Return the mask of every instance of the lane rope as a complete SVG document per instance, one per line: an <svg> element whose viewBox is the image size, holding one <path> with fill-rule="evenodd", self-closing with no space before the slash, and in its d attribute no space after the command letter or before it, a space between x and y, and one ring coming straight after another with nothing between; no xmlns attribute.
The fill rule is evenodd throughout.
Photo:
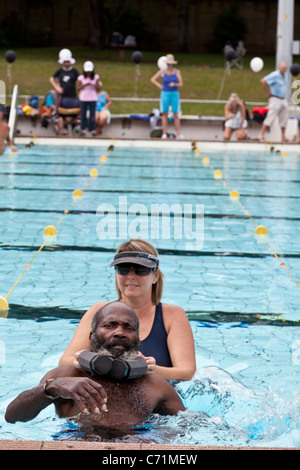
<svg viewBox="0 0 300 470"><path fill-rule="evenodd" d="M106 162L108 157L108 153L100 157L99 162L95 167L90 170L89 179L85 183L81 189L75 189L72 193L73 199L72 201L64 212L62 216L55 225L49 225L45 227L43 231L44 241L24 269L14 284L5 296L0 296L0 316L7 315L9 308L9 304L7 299L19 283L25 274L31 266L31 265L36 258L42 251L46 245L48 241L52 242L56 239L58 226L59 226L69 212L71 207L83 196L83 192L91 182L94 179L98 176L98 168L102 166ZM107 152L111 152L114 148L113 143L108 147ZM32 141L24 147L29 148L35 143ZM112 137L113 141L115 139Z"/></svg>
<svg viewBox="0 0 300 470"><path fill-rule="evenodd" d="M275 251L270 242L267 238L268 233L268 229L262 225L258 225L247 209L244 206L241 202L239 192L231 188L228 183L224 179L221 170L214 168L210 161L209 157L206 156L202 158L203 165L210 168L213 171L214 179L222 181L222 184L228 189L230 198L231 200L236 202L247 217L251 221L255 228L254 232L256 236L259 236L266 244L269 248L275 258L280 262L280 266L284 269L291 278L296 285L296 286L300 288L300 285L286 265ZM198 155L201 153L197 146L195 141L192 141L192 148L195 154ZM272 146L270 150L282 155L282 157L287 157L287 153L276 149Z"/></svg>

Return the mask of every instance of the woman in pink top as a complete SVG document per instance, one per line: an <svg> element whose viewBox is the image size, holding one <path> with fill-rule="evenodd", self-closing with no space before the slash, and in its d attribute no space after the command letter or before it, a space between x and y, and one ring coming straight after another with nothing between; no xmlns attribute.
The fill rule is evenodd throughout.
<svg viewBox="0 0 300 470"><path fill-rule="evenodd" d="M87 126L87 111L89 111L89 129L94 137L96 134L96 127L95 112L96 104L98 96L97 95L100 89L99 79L99 75L94 73L94 65L91 61L86 61L83 66L83 74L78 77L77 82L77 88L79 92L79 98L81 105L81 135L85 135Z"/></svg>

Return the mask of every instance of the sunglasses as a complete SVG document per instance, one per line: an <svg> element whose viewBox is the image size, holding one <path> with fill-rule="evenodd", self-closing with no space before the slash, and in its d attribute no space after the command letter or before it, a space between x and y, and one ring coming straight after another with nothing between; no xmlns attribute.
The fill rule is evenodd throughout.
<svg viewBox="0 0 300 470"><path fill-rule="evenodd" d="M156 270L156 268L149 268L141 266L135 265L126 265L122 264L124 265L116 265L115 267L115 271L120 275L127 275L132 267L132 270L133 268L135 274L139 276L147 276L152 272Z"/></svg>

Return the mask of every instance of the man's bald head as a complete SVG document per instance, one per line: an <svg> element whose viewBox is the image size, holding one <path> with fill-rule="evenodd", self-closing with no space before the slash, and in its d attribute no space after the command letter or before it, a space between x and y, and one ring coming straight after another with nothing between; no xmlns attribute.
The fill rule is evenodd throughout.
<svg viewBox="0 0 300 470"><path fill-rule="evenodd" d="M102 307L95 313L93 318L92 320L91 331L92 333L96 331L99 321L103 319L106 315L110 313L114 313L118 314L118 312L125 311L132 315L136 325L137 331L139 334L139 320L135 312L130 306L125 303L121 301L113 301L106 304Z"/></svg>
<svg viewBox="0 0 300 470"><path fill-rule="evenodd" d="M281 62L278 66L278 70L279 70L281 74L285 74L288 68L288 66L286 62Z"/></svg>

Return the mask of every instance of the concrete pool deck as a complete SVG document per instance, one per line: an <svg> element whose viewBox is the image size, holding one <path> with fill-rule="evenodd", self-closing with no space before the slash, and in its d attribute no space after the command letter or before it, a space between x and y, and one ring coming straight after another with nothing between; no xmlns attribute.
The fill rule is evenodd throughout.
<svg viewBox="0 0 300 470"><path fill-rule="evenodd" d="M0 451L5 450L91 450L108 451L112 452L117 451L145 451L152 454L154 451L178 453L188 451L189 453L213 450L213 451L236 450L300 450L297 448L278 448L256 447L215 446L187 445L150 444L121 443L73 441L34 441L30 440L26 441L20 440L0 440Z"/></svg>

